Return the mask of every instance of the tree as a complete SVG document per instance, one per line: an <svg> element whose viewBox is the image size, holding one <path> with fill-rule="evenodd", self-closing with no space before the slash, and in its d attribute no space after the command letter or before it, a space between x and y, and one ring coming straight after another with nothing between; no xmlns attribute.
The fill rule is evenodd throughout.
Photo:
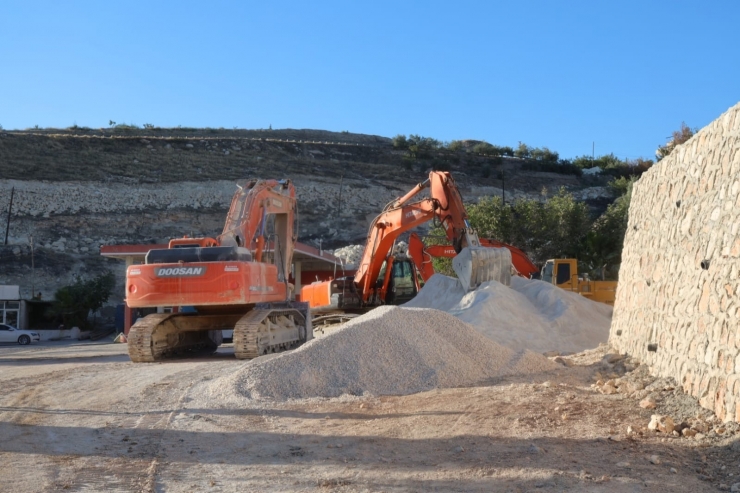
<svg viewBox="0 0 740 493"><path fill-rule="evenodd" d="M615 202L609 205L605 213L595 221L591 230L586 237L583 262L590 271L598 274L603 266L617 267L621 262L621 255L628 222L628 218L634 180L629 180L626 185L624 194L617 198ZM609 277L616 278L616 272L612 272Z"/></svg>
<svg viewBox="0 0 740 493"><path fill-rule="evenodd" d="M457 140L453 140L446 145L447 149L453 152L458 152L462 150L463 150L463 145L461 141Z"/></svg>
<svg viewBox="0 0 740 493"><path fill-rule="evenodd" d="M673 132L669 141L663 146L658 147L656 154L657 159L660 160L671 153L675 147L688 141L698 130L697 128L692 129L683 122L682 121L680 129Z"/></svg>
<svg viewBox="0 0 740 493"><path fill-rule="evenodd" d="M408 142L406 136L401 134L399 134L394 137L393 136L392 143L394 148L399 149L407 149L408 147Z"/></svg>
<svg viewBox="0 0 740 493"><path fill-rule="evenodd" d="M559 160L559 154L556 152L550 150L546 147L542 148L536 148L530 149L530 157L536 161L552 164L556 164Z"/></svg>
<svg viewBox="0 0 740 493"><path fill-rule="evenodd" d="M530 199L520 199L511 204L504 204L501 197L485 198L478 203L468 206L467 210L471 226L476 229L480 237L491 238L511 244L525 251L534 262L543 262L549 258L568 257L578 257L582 250L582 244L591 226L591 222L586 204L577 201L565 189L561 189L557 195L542 202Z"/></svg>
<svg viewBox="0 0 740 493"><path fill-rule="evenodd" d="M530 157L531 152L532 148L525 144L521 142L519 142L518 148L513 151L514 156L520 158L525 159Z"/></svg>
<svg viewBox="0 0 740 493"><path fill-rule="evenodd" d="M436 139L429 137L425 137L418 135L411 134L408 138L407 143L408 143L407 148L409 153L413 159L421 159L430 158L432 151L436 151L442 147L442 143Z"/></svg>
<svg viewBox="0 0 740 493"><path fill-rule="evenodd" d="M52 309L55 315L61 316L66 327L77 326L81 328L90 328L88 317L90 311L94 312L101 308L108 300L115 284L115 278L112 272L107 272L90 280L84 281L78 277L74 284L60 288L55 294Z"/></svg>
<svg viewBox="0 0 740 493"><path fill-rule="evenodd" d="M638 178L634 176L630 177L626 177L622 176L614 179L608 183L608 186L613 193L617 196L621 196L625 194L631 190L632 186L637 179Z"/></svg>

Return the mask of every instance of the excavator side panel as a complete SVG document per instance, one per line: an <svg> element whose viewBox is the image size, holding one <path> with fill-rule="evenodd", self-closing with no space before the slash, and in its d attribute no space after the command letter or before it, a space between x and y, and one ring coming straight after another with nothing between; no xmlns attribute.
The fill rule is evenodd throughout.
<svg viewBox="0 0 740 493"><path fill-rule="evenodd" d="M243 305L264 302L285 300L287 296L286 283L278 281L277 267L275 265L253 262L230 262L226 261L176 264L150 264L130 266L127 270L126 302L129 307L176 306Z"/></svg>

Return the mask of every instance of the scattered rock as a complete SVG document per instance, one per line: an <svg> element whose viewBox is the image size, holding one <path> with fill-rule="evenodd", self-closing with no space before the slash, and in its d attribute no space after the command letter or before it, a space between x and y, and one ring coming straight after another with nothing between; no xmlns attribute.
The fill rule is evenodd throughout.
<svg viewBox="0 0 740 493"><path fill-rule="evenodd" d="M709 425L705 422L700 420L693 423L691 427L695 430L700 433L707 433L710 429Z"/></svg>
<svg viewBox="0 0 740 493"><path fill-rule="evenodd" d="M675 423L670 416L665 416L656 414L651 416L651 420L647 428L654 431L658 431L663 433L670 434L674 431L675 427Z"/></svg>
<svg viewBox="0 0 740 493"><path fill-rule="evenodd" d="M655 399L651 397L646 397L639 402L639 406L644 409L655 409L656 405Z"/></svg>
<svg viewBox="0 0 740 493"><path fill-rule="evenodd" d="M610 364L614 364L623 360L626 356L614 353L612 354L607 354L604 358L605 361Z"/></svg>
<svg viewBox="0 0 740 493"><path fill-rule="evenodd" d="M736 483L735 483L731 486L730 491L733 493L740 493L740 482Z"/></svg>
<svg viewBox="0 0 740 493"><path fill-rule="evenodd" d="M645 385L644 382L640 381L630 381L626 383L625 388L627 392L631 394L639 391L644 389Z"/></svg>
<svg viewBox="0 0 740 493"><path fill-rule="evenodd" d="M613 381L610 381L606 383L600 388L600 392L603 394L609 395L617 393L617 388L611 383L609 383Z"/></svg>
<svg viewBox="0 0 740 493"><path fill-rule="evenodd" d="M630 467L630 463L626 461L622 461L624 462L620 462L616 463L616 467L625 468L626 468Z"/></svg>
<svg viewBox="0 0 740 493"><path fill-rule="evenodd" d="M657 465L662 463L662 462L658 455L657 455L654 454L649 457L649 461L653 464Z"/></svg>
<svg viewBox="0 0 740 493"><path fill-rule="evenodd" d="M556 363L561 364L567 367L571 367L574 365L571 361L560 356L555 357L551 360Z"/></svg>

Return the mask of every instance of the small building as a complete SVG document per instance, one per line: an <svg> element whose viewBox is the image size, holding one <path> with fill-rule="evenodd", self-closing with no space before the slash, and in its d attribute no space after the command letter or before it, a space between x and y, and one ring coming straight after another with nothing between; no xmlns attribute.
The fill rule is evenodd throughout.
<svg viewBox="0 0 740 493"><path fill-rule="evenodd" d="M302 243L296 243L293 258L292 272L289 281L295 286L293 294L299 294L302 286L318 281L324 281L347 275L353 275L355 270L345 270L341 259L321 250ZM168 244L146 244L144 245L101 245L100 254L105 257L125 260L125 267L144 263L146 254L153 249L166 249ZM124 307L124 331L127 332L133 322L134 314L132 309ZM156 311L163 312L177 309L177 307L159 307Z"/></svg>
<svg viewBox="0 0 740 493"><path fill-rule="evenodd" d="M27 328L26 306L22 309L21 304L25 305L22 301L20 295L20 286L16 285L5 285L0 287L0 323L6 324L18 328L23 329Z"/></svg>
<svg viewBox="0 0 740 493"><path fill-rule="evenodd" d="M53 322L48 313L52 303L48 301L42 301L38 299L26 300L21 298L20 293L20 286L16 285L0 285L0 323L10 325L19 329L44 329L53 327Z"/></svg>

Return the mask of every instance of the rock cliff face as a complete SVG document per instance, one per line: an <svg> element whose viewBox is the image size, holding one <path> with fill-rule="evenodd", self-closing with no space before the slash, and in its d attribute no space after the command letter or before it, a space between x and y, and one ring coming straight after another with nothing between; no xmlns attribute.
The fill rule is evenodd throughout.
<svg viewBox="0 0 740 493"><path fill-rule="evenodd" d="M701 405L712 410L722 419L740 421L740 329L738 325L740 282L740 103L703 129L644 174L634 187L610 340L621 351L637 357L649 365L656 375L674 378L686 392L698 398Z"/></svg>
<svg viewBox="0 0 740 493"><path fill-rule="evenodd" d="M30 297L32 289L49 299L58 288L73 281L76 275L87 277L109 268L118 274L122 284L123 269L121 263L99 257L99 245L135 243L160 243L185 234L214 236L219 234L238 179L254 178L291 178L296 186L299 205L299 241L330 249L364 242L370 222L388 201L408 191L414 184L425 179L430 167L441 163L450 168L467 201L475 201L479 196L502 195L501 183L495 179L482 177L480 168L487 158L449 155L436 158L434 163L423 161L410 163L384 137L302 130L268 131L224 131L185 129L149 130L147 135L109 130L77 130L77 134L48 132L0 132L0 222L4 227L11 192L14 188L8 246L0 246L0 284L20 284L23 296ZM538 194L543 183L554 189L561 185L578 185L573 177L532 172L522 177L507 168L506 200ZM604 197L603 188L580 190L581 199Z"/></svg>

